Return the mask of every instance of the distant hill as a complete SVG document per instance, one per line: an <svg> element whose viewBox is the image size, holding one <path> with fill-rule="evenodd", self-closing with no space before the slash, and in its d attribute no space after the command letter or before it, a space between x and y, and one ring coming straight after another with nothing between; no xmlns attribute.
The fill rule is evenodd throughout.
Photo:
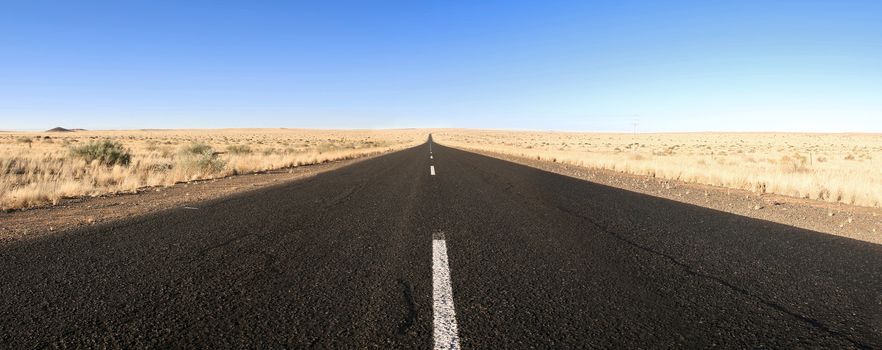
<svg viewBox="0 0 882 350"><path fill-rule="evenodd" d="M73 130L68 129L60 127L56 127L45 131L48 132L72 132Z"/></svg>

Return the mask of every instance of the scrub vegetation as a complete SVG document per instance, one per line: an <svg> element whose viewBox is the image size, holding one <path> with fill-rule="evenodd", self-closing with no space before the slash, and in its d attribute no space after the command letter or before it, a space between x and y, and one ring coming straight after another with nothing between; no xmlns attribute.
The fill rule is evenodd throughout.
<svg viewBox="0 0 882 350"><path fill-rule="evenodd" d="M463 149L505 154L589 168L611 170L626 173L732 188L871 207L882 207L882 135L874 134L729 133L614 134L594 133L534 132L463 130L445 130L433 132L434 139L442 144Z"/></svg>
<svg viewBox="0 0 882 350"><path fill-rule="evenodd" d="M425 141L426 132L414 130L362 131L279 129L225 129L221 130L161 130L48 132L38 133L8 132L0 133L0 209L16 209L55 203L64 198L130 192L149 186L169 186L180 182L267 171L359 157L414 146Z"/></svg>

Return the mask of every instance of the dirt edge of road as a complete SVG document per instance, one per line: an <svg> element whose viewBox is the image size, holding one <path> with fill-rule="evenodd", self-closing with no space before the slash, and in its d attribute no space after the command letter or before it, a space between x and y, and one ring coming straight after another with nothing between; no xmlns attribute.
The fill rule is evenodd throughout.
<svg viewBox="0 0 882 350"><path fill-rule="evenodd" d="M198 208L199 203L287 182L303 179L359 162L393 152L393 151L367 155L362 157L250 174L237 175L221 178L180 183L169 187L150 187L142 189L135 193L111 194L94 197L82 197L66 199L55 205L5 212L0 212L0 244L44 235L148 214L163 210L179 207Z"/></svg>
<svg viewBox="0 0 882 350"><path fill-rule="evenodd" d="M460 149L527 166L608 186L735 214L834 235L878 244L882 244L882 209L847 205L771 194L760 194L749 191L718 187L616 172L610 170L594 169L539 160L525 157L468 149Z"/></svg>

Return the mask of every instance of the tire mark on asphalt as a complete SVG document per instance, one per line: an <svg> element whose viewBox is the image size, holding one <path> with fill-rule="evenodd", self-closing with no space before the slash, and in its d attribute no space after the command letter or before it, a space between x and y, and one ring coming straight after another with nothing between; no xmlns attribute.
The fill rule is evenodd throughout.
<svg viewBox="0 0 882 350"><path fill-rule="evenodd" d="M350 187L343 193L333 198L327 200L321 205L322 209L327 209L340 204L347 201L356 193L367 186L368 181L363 181L356 185Z"/></svg>
<svg viewBox="0 0 882 350"><path fill-rule="evenodd" d="M379 172L370 177L365 179L350 187L343 193L322 203L321 209L325 210L343 203L351 199L353 196L377 181L386 177L389 172L397 168L398 167L389 167Z"/></svg>
<svg viewBox="0 0 882 350"><path fill-rule="evenodd" d="M262 252L265 258L264 265L264 269L269 271L275 274L281 274L281 271L278 266L278 257L272 253Z"/></svg>
<svg viewBox="0 0 882 350"><path fill-rule="evenodd" d="M406 335L408 329L409 329L413 326L417 317L417 310L412 285L402 279L398 279L398 284L403 288L404 301L407 311L405 318L399 325L396 333L400 336Z"/></svg>

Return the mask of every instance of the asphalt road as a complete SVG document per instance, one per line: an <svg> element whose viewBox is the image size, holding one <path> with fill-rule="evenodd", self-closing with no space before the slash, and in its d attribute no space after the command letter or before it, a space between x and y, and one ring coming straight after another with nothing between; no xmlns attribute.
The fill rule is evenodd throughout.
<svg viewBox="0 0 882 350"><path fill-rule="evenodd" d="M780 225L603 186L437 145L424 144L303 180L232 197L81 230L10 243L0 249L0 347L225 348L432 348L439 337L465 348L882 348L882 246ZM439 321L447 329L439 335Z"/></svg>

